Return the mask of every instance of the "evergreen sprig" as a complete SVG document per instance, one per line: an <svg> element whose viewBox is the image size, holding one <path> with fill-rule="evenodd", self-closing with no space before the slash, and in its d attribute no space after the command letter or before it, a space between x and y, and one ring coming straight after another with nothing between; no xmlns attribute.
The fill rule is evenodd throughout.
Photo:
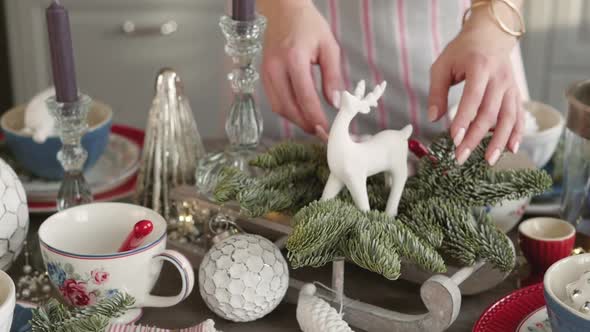
<svg viewBox="0 0 590 332"><path fill-rule="evenodd" d="M326 152L326 147L318 144L308 144L288 142L283 142L272 147L266 152L261 154L251 161L250 165L265 169L273 169L278 166L290 163L297 163L306 162L317 163L325 160Z"/></svg>
<svg viewBox="0 0 590 332"><path fill-rule="evenodd" d="M289 252L289 259L294 267L309 265L316 267L328 263L340 253L360 266L383 275L388 278L395 278L399 273L399 267L378 265L377 262L401 262L401 257L429 271L442 272L447 270L443 259L433 247L424 242L402 223L380 211L361 212L353 204L336 199L324 201L316 201L301 209L294 217L294 228L287 242L287 248ZM326 259L325 255L329 255L330 259Z"/></svg>
<svg viewBox="0 0 590 332"><path fill-rule="evenodd" d="M111 319L119 317L134 305L135 301L130 295L122 293L116 293L112 297L106 298L95 305L84 308L71 309L58 302L56 299L51 299L46 303L38 308L32 310L33 316L31 320L32 332L103 332L108 326Z"/></svg>
<svg viewBox="0 0 590 332"><path fill-rule="evenodd" d="M441 272L446 269L443 258L465 265L471 265L482 259L489 261L502 271L509 271L514 265L514 251L507 237L485 216L474 216L473 211L479 211L503 201L528 197L542 193L551 186L551 178L542 170L520 170L494 171L487 164L484 155L491 138L484 139L463 165L456 165L453 140L446 134L430 144L429 152L437 161L422 157L416 175L408 179L400 202L398 217L392 218L383 214L389 194L389 187L381 173L366 180L371 209L375 211L361 212L354 206L349 192L345 188L335 200L318 202L330 173L326 158L326 147L314 144L281 143L255 158L250 164L262 170L263 176L250 177L234 169L225 170L215 192L215 198L220 202L237 201L246 215L259 216L275 211L294 215L293 230L287 243L288 257L294 267L320 266L340 257L348 259L362 267L392 279L399 277L401 260L408 260L428 271Z"/></svg>
<svg viewBox="0 0 590 332"><path fill-rule="evenodd" d="M395 247L390 242L382 241L375 237L373 233L368 230L360 230L356 232L355 236L347 239L343 243L344 253L346 257L359 266L373 272L378 273L388 279L393 280L397 279L401 273L401 261Z"/></svg>

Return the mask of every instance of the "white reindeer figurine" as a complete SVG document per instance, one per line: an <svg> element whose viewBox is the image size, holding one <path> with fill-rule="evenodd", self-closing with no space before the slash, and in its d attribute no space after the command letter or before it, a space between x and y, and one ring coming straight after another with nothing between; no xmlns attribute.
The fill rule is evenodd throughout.
<svg viewBox="0 0 590 332"><path fill-rule="evenodd" d="M334 95L335 106L340 109L333 123L329 133L327 154L329 168L331 173L323 191L322 201L336 197L344 186L349 190L356 206L363 211L370 210L366 181L368 177L383 172L387 172L391 174L392 184L385 212L391 216L396 216L400 199L408 176L407 160L408 150L408 140L412 132L412 126L408 125L401 130L385 130L360 143L354 142L351 138L349 132L349 124L358 112L366 114L371 108L377 106L377 102L384 92L386 85L385 81L375 87L374 91L365 95L365 82L360 80L353 95L346 91Z"/></svg>

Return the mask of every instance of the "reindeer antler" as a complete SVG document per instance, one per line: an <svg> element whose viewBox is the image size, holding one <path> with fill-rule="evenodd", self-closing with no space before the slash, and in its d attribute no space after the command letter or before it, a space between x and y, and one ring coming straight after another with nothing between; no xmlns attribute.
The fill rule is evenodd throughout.
<svg viewBox="0 0 590 332"><path fill-rule="evenodd" d="M358 99L362 99L365 94L366 88L365 80L360 80L362 81L359 81L355 89L354 94Z"/></svg>
<svg viewBox="0 0 590 332"><path fill-rule="evenodd" d="M354 94L351 94L346 91L340 92L335 90L332 100L333 105L338 108L342 108L342 102L343 96L347 96L348 103L355 106L354 112L368 113L371 107L377 106L377 102L384 92L386 87L386 82L384 81L380 84L375 87L373 91L364 96L366 88L365 80L361 80L357 85L354 90Z"/></svg>
<svg viewBox="0 0 590 332"><path fill-rule="evenodd" d="M388 82L384 81L383 82L375 87L373 91L367 94L362 100L362 102L367 104L369 107L373 107L377 106L377 102L379 99L383 94L385 90L387 83Z"/></svg>

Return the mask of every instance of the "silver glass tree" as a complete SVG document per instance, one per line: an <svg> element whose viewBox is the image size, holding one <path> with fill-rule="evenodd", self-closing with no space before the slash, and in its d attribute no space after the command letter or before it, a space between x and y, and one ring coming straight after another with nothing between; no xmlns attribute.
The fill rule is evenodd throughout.
<svg viewBox="0 0 590 332"><path fill-rule="evenodd" d="M162 68L157 77L155 87L155 94L149 114L146 130L145 141L135 196L136 203L150 208L161 214L167 221L171 221L175 213L170 195L172 189L181 185L194 185L197 162L204 154L204 149L188 98L184 95L184 87L179 75L172 68Z"/></svg>
<svg viewBox="0 0 590 332"><path fill-rule="evenodd" d="M80 95L76 102L61 103L56 101L55 97L50 97L47 101L48 108L52 115L56 120L56 128L59 136L62 142L61 150L57 153L57 158L61 164L64 170L64 177L61 183L57 198L57 207L59 211L66 209L73 206L90 203L93 198L90 188L84 177L83 168L87 158L87 153L81 144L81 140L88 127L87 116L92 102L91 98L85 95Z"/></svg>
<svg viewBox="0 0 590 332"><path fill-rule="evenodd" d="M228 75L234 94L234 98L226 121L225 128L229 143L224 151L210 154L201 159L196 173L197 187L202 194L210 194L220 172L224 167L232 166L251 173L248 162L257 152L263 129L263 121L254 99L254 90L259 77L255 67L255 60L262 48L262 40L266 26L266 19L258 14L255 19L250 21L237 21L228 16L221 17L220 24L221 29L227 41L225 48L226 54L232 58L235 68Z"/></svg>

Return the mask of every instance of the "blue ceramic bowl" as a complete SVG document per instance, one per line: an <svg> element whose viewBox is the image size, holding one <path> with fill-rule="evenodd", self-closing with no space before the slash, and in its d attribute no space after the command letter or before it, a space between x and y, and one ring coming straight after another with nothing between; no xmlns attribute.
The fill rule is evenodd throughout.
<svg viewBox="0 0 590 332"><path fill-rule="evenodd" d="M40 144L35 142L31 135L22 132L24 125L24 106L19 106L4 113L0 121L1 128L4 133L6 144L19 164L26 170L39 177L52 180L60 180L63 176L64 172L56 156L61 146L61 140L57 137L49 137L45 142ZM96 163L103 153L107 145L112 121L112 109L104 104L93 101L88 116L89 129L82 139L82 144L88 153L88 157L85 166L85 170L90 168Z"/></svg>
<svg viewBox="0 0 590 332"><path fill-rule="evenodd" d="M582 274L590 269L590 254L583 254L565 258L552 265L547 271L544 277L544 295L553 332L586 332L590 331L590 316L584 315L567 305L563 300L567 298L566 291L566 285L579 279Z"/></svg>

